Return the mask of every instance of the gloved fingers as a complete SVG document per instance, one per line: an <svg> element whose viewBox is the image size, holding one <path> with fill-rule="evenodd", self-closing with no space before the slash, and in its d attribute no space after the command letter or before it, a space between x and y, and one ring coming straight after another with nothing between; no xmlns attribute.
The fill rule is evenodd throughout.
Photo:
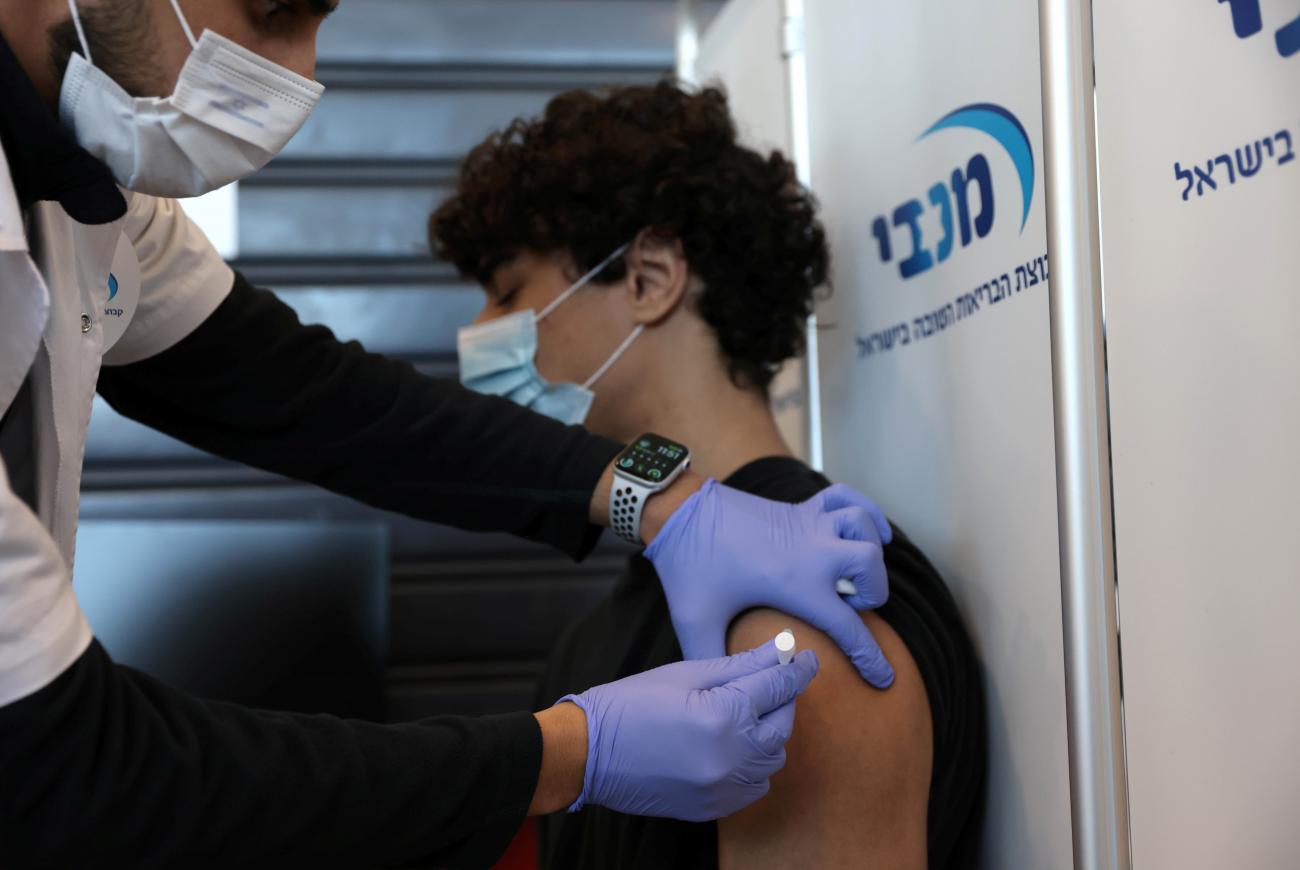
<svg viewBox="0 0 1300 870"><path fill-rule="evenodd" d="M697 675L695 689L710 689L719 687L777 666L779 661L774 640L752 649L733 655L720 655L688 663L696 670Z"/></svg>
<svg viewBox="0 0 1300 870"><path fill-rule="evenodd" d="M757 755L746 764L743 775L753 781L758 782L765 781L780 772L787 762L787 753L783 743L778 743L776 750L769 752L765 750L759 751Z"/></svg>
<svg viewBox="0 0 1300 870"><path fill-rule="evenodd" d="M794 614L824 632L847 655L864 679L875 688L885 689L893 684L894 672L875 639L857 612L833 595L834 607L822 615L827 617L819 622L801 614Z"/></svg>
<svg viewBox="0 0 1300 870"><path fill-rule="evenodd" d="M745 755L744 761L732 771L732 781L754 785L767 782L773 776L780 772L787 762L787 753L783 741L772 739L776 747L774 751L768 751L759 746L751 731L747 736L751 748Z"/></svg>
<svg viewBox="0 0 1300 870"><path fill-rule="evenodd" d="M670 618L683 653L683 659L687 661L697 661L723 659L727 657L725 640L726 636L726 625L722 621L681 619L677 613L672 613L670 603Z"/></svg>
<svg viewBox="0 0 1300 870"><path fill-rule="evenodd" d="M759 718L757 725L751 731L751 736L757 748L765 755L774 756L783 750L786 743L792 735L795 719L796 703L792 701L773 710Z"/></svg>
<svg viewBox="0 0 1300 870"><path fill-rule="evenodd" d="M876 610L885 603L882 597L887 601L887 592L883 594L873 589L868 589L868 591L860 592L855 591L854 594L842 596L841 600L859 613ZM855 590L858 588L855 582Z"/></svg>
<svg viewBox="0 0 1300 870"><path fill-rule="evenodd" d="M716 489L719 485L714 478L708 478L698 490L690 495L670 516L664 525L650 542L643 552L644 557L659 567L658 557L681 530L690 527L702 505L716 498Z"/></svg>
<svg viewBox="0 0 1300 870"><path fill-rule="evenodd" d="M720 625L714 629L707 629L696 627L678 627L674 622L674 626L683 654L683 659L689 661L716 660L726 658L725 631Z"/></svg>
<svg viewBox="0 0 1300 870"><path fill-rule="evenodd" d="M892 530L888 521L881 510L872 500L846 484L838 483L826 489L813 498L819 499L824 511L833 512L846 508L855 507L864 510L870 518L882 542L888 544L892 539Z"/></svg>
<svg viewBox="0 0 1300 870"><path fill-rule="evenodd" d="M851 506L838 509L828 514L832 524L835 534L842 539L856 541L875 542L879 540L878 529L869 511L859 506Z"/></svg>
<svg viewBox="0 0 1300 870"><path fill-rule="evenodd" d="M872 541L839 541L838 545L828 550L831 558L830 568L836 579L831 581L838 587L838 579L848 580L854 587L854 593L843 600L856 611L876 609L887 602L889 594L888 576L881 547Z"/></svg>
<svg viewBox="0 0 1300 870"><path fill-rule="evenodd" d="M816 655L810 650L802 650L787 665L781 666L773 659L771 665L729 681L728 686L743 693L748 699L754 715L760 719L771 712L792 702L808 685L816 675L819 665ZM770 646L775 657L775 645L769 642L763 649Z"/></svg>
<svg viewBox="0 0 1300 870"><path fill-rule="evenodd" d="M714 821L745 809L766 795L770 790L770 782L767 776L757 779L746 779L735 782L725 794L719 795L705 805L683 817L684 821L699 822Z"/></svg>
<svg viewBox="0 0 1300 870"><path fill-rule="evenodd" d="M750 740L753 749L742 766L736 774L751 782L765 782L781 771L787 761L787 754L783 740L779 740L771 735L765 736L766 740L775 743L776 749L771 751L760 748L751 731Z"/></svg>

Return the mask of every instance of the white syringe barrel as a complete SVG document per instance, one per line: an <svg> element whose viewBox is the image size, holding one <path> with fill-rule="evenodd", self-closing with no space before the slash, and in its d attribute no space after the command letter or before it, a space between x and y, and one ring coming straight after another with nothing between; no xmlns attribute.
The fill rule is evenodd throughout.
<svg viewBox="0 0 1300 870"><path fill-rule="evenodd" d="M779 633L775 639L775 643L777 650L779 663L782 665L788 664L793 658L795 651L795 639L792 630L787 628Z"/></svg>

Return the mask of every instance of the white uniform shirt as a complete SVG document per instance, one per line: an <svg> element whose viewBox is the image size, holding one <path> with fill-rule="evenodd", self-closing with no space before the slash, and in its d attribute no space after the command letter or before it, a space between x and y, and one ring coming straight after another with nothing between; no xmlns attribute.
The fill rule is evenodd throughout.
<svg viewBox="0 0 1300 870"><path fill-rule="evenodd" d="M26 378L31 375L37 503L35 513L15 495L0 463L0 707L45 687L76 660L90 643L91 633L75 597L71 581L85 440L100 365L123 365L151 357L176 344L210 316L233 287L234 274L175 202L127 192L128 214L111 224L90 227L73 221L56 202L39 202L29 214L34 234L40 239L38 258L33 257L5 155L0 148L0 417L7 411ZM110 272L123 237L139 266L139 286L120 287L111 305L108 301ZM124 325L126 331L108 348L105 332Z"/></svg>

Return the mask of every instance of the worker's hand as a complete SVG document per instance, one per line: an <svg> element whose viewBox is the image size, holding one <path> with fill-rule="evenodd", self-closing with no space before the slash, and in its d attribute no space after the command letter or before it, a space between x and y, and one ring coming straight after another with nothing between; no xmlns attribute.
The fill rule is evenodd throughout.
<svg viewBox="0 0 1300 870"><path fill-rule="evenodd" d="M800 652L788 665L780 666L774 643L731 657L671 664L566 698L587 712L588 752L582 793L570 811L591 803L629 814L667 817L696 822L717 819L743 809L768 792L769 778L785 765L785 746L794 725L794 700L816 675L818 664L812 651Z"/></svg>
<svg viewBox="0 0 1300 870"><path fill-rule="evenodd" d="M892 538L889 524L874 503L848 486L834 485L800 505L772 502L719 484L711 478L673 513L644 552L660 576L677 636L686 659L719 657L725 650L725 632L734 618L747 609L761 606L779 609L823 631L847 654L865 680L880 689L893 684L893 670L856 611L878 608L888 599L888 584L881 547ZM843 599L835 589L841 577L852 582L855 593Z"/></svg>

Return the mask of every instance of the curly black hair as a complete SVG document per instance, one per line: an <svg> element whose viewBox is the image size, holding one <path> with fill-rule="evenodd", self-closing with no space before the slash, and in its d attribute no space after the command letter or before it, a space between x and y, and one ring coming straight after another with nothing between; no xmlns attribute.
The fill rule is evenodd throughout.
<svg viewBox="0 0 1300 870"><path fill-rule="evenodd" d="M431 215L429 231L434 252L467 275L485 284L496 269L525 249L543 253L568 253L581 274L595 268L608 254L646 229L681 243L690 268L705 287L695 302L699 314L716 333L736 384L766 390L782 362L804 352L806 319L812 311L815 292L826 284L830 255L814 197L798 181L793 164L777 151L765 156L739 144L725 93L717 87L694 91L667 80L652 86L619 87L606 92L570 91L552 99L539 119L519 119L474 148L466 159L453 194ZM611 283L627 275L621 260L606 268L598 280Z"/></svg>

